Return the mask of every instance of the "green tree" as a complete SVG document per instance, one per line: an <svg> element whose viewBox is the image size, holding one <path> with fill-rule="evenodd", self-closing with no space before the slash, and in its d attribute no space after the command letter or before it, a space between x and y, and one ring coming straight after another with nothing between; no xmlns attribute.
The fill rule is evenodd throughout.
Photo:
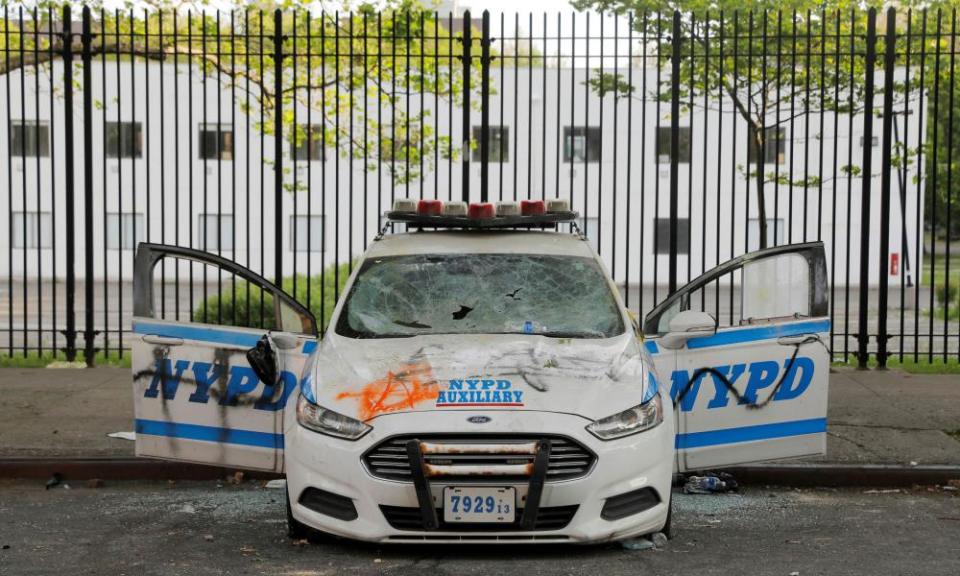
<svg viewBox="0 0 960 576"><path fill-rule="evenodd" d="M276 102L281 100L283 131L294 146L303 146L307 138L356 160L368 160L367 170L375 168L377 159L397 159L383 164L398 182L417 178L422 161L429 167L437 145L447 154L457 152L449 137L435 138L429 110L410 112L402 103L408 95L433 94L459 105L463 91L463 73L458 57L462 45L453 38L442 20L415 0L388 0L383 4L363 3L350 12L316 12L314 4L299 0L269 0L253 3L234 2L232 10L216 12L204 3L193 6L159 0L148 0L144 9L112 10L93 2L93 53L95 57L149 59L166 63L186 65L237 92L242 111L257 116L256 127L266 134L274 134ZM49 73L51 60L58 58L62 43L59 31L62 6L48 1L32 9L7 7L0 31L0 75L25 67ZM281 89L277 92L274 38L276 9L282 9L283 58L280 63ZM316 111L313 115L324 129L311 131L303 123L303 112L294 124L293 102ZM370 112L380 105L391 112L387 119ZM75 54L81 50L79 35L73 37ZM471 78L471 87L480 85L478 78ZM77 79L76 90L84 89Z"/></svg>
<svg viewBox="0 0 960 576"><path fill-rule="evenodd" d="M647 44L661 66L669 67L672 48L672 9L682 12L680 31L682 43L680 78L680 101L697 107L702 99L730 102L738 115L747 125L748 143L753 166L739 167L756 191L761 247L767 246L767 202L765 186L772 182L806 189L823 183L813 174L794 175L792 180L778 170L765 170L765 157L780 155L783 126L808 113L831 112L856 115L864 110L865 93L866 7L884 8L880 1L815 0L681 0L667 5L653 0L573 0L574 7L624 14L632 11L635 31ZM634 89L619 76L598 72L589 82L600 97L612 92L619 97L633 96ZM883 36L886 14L878 13L877 73L875 90L878 97L882 92ZM669 78L641 99L659 98L668 103L672 93ZM909 163L917 152L901 145L896 148L895 162ZM848 175L868 177L859 166L848 165L840 168ZM894 90L899 102L906 96L904 83L896 82ZM909 39L910 50L919 50L919 44L933 40ZM940 4L927 2L923 6L935 10ZM913 0L898 5L905 11Z"/></svg>

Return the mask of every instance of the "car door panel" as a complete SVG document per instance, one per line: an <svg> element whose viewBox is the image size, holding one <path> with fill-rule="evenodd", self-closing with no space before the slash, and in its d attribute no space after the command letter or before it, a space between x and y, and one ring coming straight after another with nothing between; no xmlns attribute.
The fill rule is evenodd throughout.
<svg viewBox="0 0 960 576"><path fill-rule="evenodd" d="M722 265L689 285L694 289L714 283L719 274L728 274L749 263L801 254L809 269L801 276L794 269L792 282L805 281L807 285L793 291L803 296L795 306L808 313L769 318L750 317L710 335L691 337L680 349L670 350L657 344L657 337L663 333L659 314L667 315L671 306L688 307L690 291L686 286L673 295L676 303L665 302L648 316L645 328L661 333L647 334L647 346L652 353L659 376L670 388L678 423L676 442L678 470L700 469L819 454L825 452L827 399L830 359L825 343L829 337L830 323L826 315L825 292L819 284L822 268L822 245L814 243L763 251L745 256L732 264ZM741 302L741 311L766 310L771 314L783 314L783 302ZM768 298L787 300L780 285ZM741 295L758 294L760 290L742 287ZM756 301L764 296L751 296Z"/></svg>
<svg viewBox="0 0 960 576"><path fill-rule="evenodd" d="M182 248L142 244L138 251L135 278L135 306L133 352L136 454L142 456L246 469L283 471L283 412L307 374L316 345L315 323L311 315L270 283L249 271L215 256ZM267 292L278 307L281 302L297 315L286 312L292 331L284 331L287 326L277 325L272 328L216 325L194 321L196 313L192 310L190 322L158 318L152 306L154 268L166 257L216 265ZM276 342L279 377L276 383L262 383L245 356L267 333ZM284 315L276 310L272 318L280 318Z"/></svg>

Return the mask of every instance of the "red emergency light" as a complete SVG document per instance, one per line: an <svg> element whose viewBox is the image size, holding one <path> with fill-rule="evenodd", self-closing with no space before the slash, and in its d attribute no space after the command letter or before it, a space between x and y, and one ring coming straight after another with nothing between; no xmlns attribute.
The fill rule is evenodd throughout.
<svg viewBox="0 0 960 576"><path fill-rule="evenodd" d="M490 203L470 203L468 209L468 218L473 219L482 219L493 218L495 215L494 205Z"/></svg>
<svg viewBox="0 0 960 576"><path fill-rule="evenodd" d="M417 205L417 214L428 216L438 216L442 214L443 202L440 200L421 199Z"/></svg>
<svg viewBox="0 0 960 576"><path fill-rule="evenodd" d="M541 200L533 201L535 200L522 200L520 204L521 208L521 215L528 216L544 214L546 210L545 202Z"/></svg>

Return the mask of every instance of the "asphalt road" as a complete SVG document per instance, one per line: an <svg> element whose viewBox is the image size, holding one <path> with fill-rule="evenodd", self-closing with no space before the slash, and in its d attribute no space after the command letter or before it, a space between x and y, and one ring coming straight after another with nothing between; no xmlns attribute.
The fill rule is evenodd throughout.
<svg viewBox="0 0 960 576"><path fill-rule="evenodd" d="M598 575L681 574L688 576L717 574L810 575L955 575L960 573L960 494L924 488L894 493L826 490L748 489L739 495L676 496L675 518L676 536L663 549L630 551L617 544L594 546L497 546L493 547L385 546L345 543L299 545L286 538L282 492L250 483L238 486L203 483L119 483L91 489L84 483L45 490L41 483L0 483L0 575L94 574L253 574L288 575L385 573L402 575L481 574L583 574Z"/></svg>

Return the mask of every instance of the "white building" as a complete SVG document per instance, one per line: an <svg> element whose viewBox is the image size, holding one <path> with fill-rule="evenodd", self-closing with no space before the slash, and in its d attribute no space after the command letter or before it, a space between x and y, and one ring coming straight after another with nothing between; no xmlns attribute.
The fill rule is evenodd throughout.
<svg viewBox="0 0 960 576"><path fill-rule="evenodd" d="M257 130L258 112L245 113L240 95L186 65L95 60L91 69L94 105L92 132L93 158L95 278L131 279L133 248L141 240L181 244L214 251L272 276L274 247L274 137ZM589 70L562 68L505 70L493 65L490 107L492 162L489 167L490 200L566 196L585 217L586 231L619 282L666 284L666 219L669 215L669 106L639 99L643 76L654 87L656 70L633 69L634 98L598 98L583 86ZM75 142L65 142L61 66L58 62L50 75L15 72L0 82L0 121L9 123L9 137L0 140L1 197L0 238L12 238L11 250L0 250L0 277L65 276L65 152L68 145L76 151L78 278L83 277L83 137L82 92L74 98ZM879 237L881 147L862 147L863 118L811 113L809 128L803 115L782 126L782 146L764 151L770 170L822 178L822 188L766 184L770 244L824 239L837 285L847 284L847 252L849 248L849 284L858 283L861 221L869 217L872 233ZM308 186L309 191L282 192L284 270L318 273L322 266L356 257L380 228L379 212L388 209L392 196L462 198L462 163L441 158L437 167L427 166L422 181L394 185L385 166L349 160L349 150L301 151L295 163L290 143L284 143L285 185ZM746 125L725 101L723 112L696 106L681 118L681 159L679 174L680 283L710 267L759 246L755 187L738 167L747 164ZM912 271L923 269L916 239L922 223L923 185L915 162L901 182L894 172L890 240L891 283L898 283L906 252ZM439 135L463 142L461 110L431 95L411 97L411 109L428 108ZM846 176L843 165L861 166L864 150L873 153L872 213L860 214L862 176ZM899 137L907 134L912 144L923 131L918 114L897 116ZM470 164L470 200L480 198L480 164ZM321 124L319 110L297 109L297 123ZM878 242L871 240L871 283L878 281ZM480 111L471 112L474 135L479 134ZM363 105L359 97L354 122L362 123ZM922 110L926 102L917 94L912 109ZM382 110L384 127L389 125L389 110ZM875 121L875 141L880 139L880 121Z"/></svg>

